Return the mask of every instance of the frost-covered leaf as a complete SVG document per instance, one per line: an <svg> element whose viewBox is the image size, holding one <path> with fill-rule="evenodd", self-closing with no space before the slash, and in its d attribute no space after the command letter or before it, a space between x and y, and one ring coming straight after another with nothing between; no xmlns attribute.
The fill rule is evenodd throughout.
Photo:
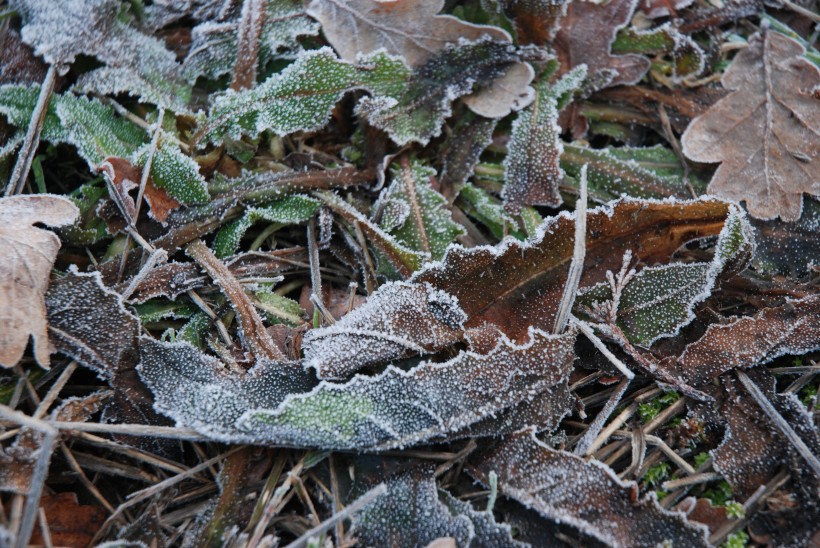
<svg viewBox="0 0 820 548"><path fill-rule="evenodd" d="M700 339L688 345L680 357L663 362L663 366L676 376L691 384L702 384L730 369L754 367L786 354L802 355L820 348L820 297L814 295L803 299L791 300L781 306L765 309L752 316L733 319L729 323L711 325Z"/></svg>
<svg viewBox="0 0 820 548"><path fill-rule="evenodd" d="M153 393L156 400L156 409L174 418L178 424L193 428L216 439L226 440L241 439L257 439L253 432L237 432L235 423L246 412L253 409L265 409L276 408L289 394L307 391L315 384L311 377L295 364L279 364L261 360L250 370L240 375L232 372L220 361L206 355L187 343L163 343L144 336L140 341L140 362L138 369L141 378ZM277 443L272 438L269 443Z"/></svg>
<svg viewBox="0 0 820 548"><path fill-rule="evenodd" d="M149 102L179 111L184 110L190 98L190 88L181 78L180 66L176 63L175 56L157 39L142 33L129 24L127 12L123 12L121 3L116 0L13 0L11 4L23 18L22 37L26 43L32 45L38 55L42 55L48 63L62 68L72 64L78 55L94 56L106 65L81 75L75 86L82 92L109 94L127 93L138 96L142 101Z"/></svg>
<svg viewBox="0 0 820 548"><path fill-rule="evenodd" d="M547 78L543 78L536 87L536 95L533 103L519 113L512 127L507 155L504 161L505 175L505 184L502 190L505 206L511 212L518 213L523 205L542 205L556 207L563 203L557 188L564 175L558 162L564 149L560 137L561 129L558 125L559 98L570 95L581 86L586 76L586 67L580 66L567 73L551 86Z"/></svg>
<svg viewBox="0 0 820 548"><path fill-rule="evenodd" d="M475 529L469 517L462 512L452 512L440 499L433 468L429 466L418 466L408 470L402 471L385 478L387 492L376 499L357 514L353 521L353 532L363 546L414 546L423 547L440 538L447 537L455 539L457 546L468 546L475 537ZM361 465L358 471L374 476L371 469Z"/></svg>
<svg viewBox="0 0 820 548"><path fill-rule="evenodd" d="M732 205L715 247L713 261L707 262L675 263L644 268L619 287L622 281L613 277L609 283L600 284L579 295L576 303L588 309L605 304L611 308L614 293L619 296L615 309L616 322L630 341L640 346L649 347L660 338L676 335L680 329L694 319L693 307L709 297L719 276L737 272L743 269L750 259L754 248L753 233L743 211Z"/></svg>
<svg viewBox="0 0 820 548"><path fill-rule="evenodd" d="M538 440L530 431L522 431L471 456L468 467L471 473L486 485L491 471L498 475L499 491L553 521L571 526L584 535L604 544L614 546L643 546L650 547L672 543L689 546L708 546L705 527L690 523L680 514L663 510L653 496L638 498L637 485L633 482L624 482L606 465L597 461L586 461L568 452L555 450Z"/></svg>
<svg viewBox="0 0 820 548"><path fill-rule="evenodd" d="M319 208L320 204L318 200L302 195L292 195L262 207L248 207L242 217L225 226L218 232L213 245L216 256L220 258L225 258L233 254L237 249L241 239L249 228L254 224L260 221L265 221L287 225L303 223L309 220Z"/></svg>
<svg viewBox="0 0 820 548"><path fill-rule="evenodd" d="M592 89L599 89L610 86L634 84L640 80L650 67L650 60L640 55L614 55L609 52L618 31L627 25L631 18L638 0L612 0L606 3L597 3L587 0L575 0L567 4L565 16L560 21L560 28L553 43L561 65L559 72L563 74L582 64L587 65L587 75Z"/></svg>
<svg viewBox="0 0 820 548"><path fill-rule="evenodd" d="M803 212L800 219L792 224L778 220L764 221L752 219L751 223L755 230L757 246L752 265L757 271L767 275L778 274L789 275L794 278L800 278L806 275L811 267L820 263L820 201L804 196Z"/></svg>
<svg viewBox="0 0 820 548"><path fill-rule="evenodd" d="M612 147L600 149L594 149L574 144L565 144L561 159L561 166L567 174L577 178L583 165L587 165L590 195L603 201L614 199L625 194L633 197L660 198L672 196L681 198L692 197L686 185L684 170L674 152L660 145L646 148L628 147ZM696 191L705 190L705 184L690 174L690 182Z"/></svg>
<svg viewBox="0 0 820 548"><path fill-rule="evenodd" d="M529 326L551 329L565 283L568 266L572 256L575 220L571 214L563 213L544 222L530 240L521 242L508 238L495 247L484 246L467 249L457 245L450 247L441 262L429 264L409 280L416 283L426 282L454 296L468 317L464 327L479 327L487 323L493 324L513 339L526 335ZM631 249L637 259L648 265L665 264L681 244L693 239L718 235L729 213L730 204L716 199L703 199L695 201L661 201L635 200L626 198L589 211L587 219L586 259L580 287L586 287L605 280L607 270L619 271L624 253Z"/></svg>
<svg viewBox="0 0 820 548"><path fill-rule="evenodd" d="M517 50L508 43L481 40L473 43L462 43L445 47L419 67L415 68L404 89L398 94L381 96L377 93L360 101L357 112L366 116L371 124L387 132L396 143L402 145L412 141L427 144L431 138L440 135L442 122L451 114L451 102L455 99L466 95L493 80L507 74L512 64L520 60ZM508 113L509 109L499 114L474 108L480 114L490 117L500 117ZM522 106L531 102L532 96L528 93L519 97Z"/></svg>
<svg viewBox="0 0 820 548"><path fill-rule="evenodd" d="M310 131L318 129L326 123L332 109L345 93L358 88L393 97L401 91L411 72L401 59L378 53L356 65L339 60L328 47L304 53L281 73L275 74L254 89L237 92L230 90L215 100L206 123L197 135L197 139L216 143L226 136L237 140L244 134L255 136L267 129L281 136L298 131Z"/></svg>
<svg viewBox="0 0 820 548"><path fill-rule="evenodd" d="M525 548L531 545L513 539L513 529L509 525L497 523L492 512L488 510L476 511L471 503L459 500L445 491L440 491L442 501L447 507L453 516L466 516L472 523L475 537L470 545L476 548Z"/></svg>
<svg viewBox="0 0 820 548"><path fill-rule="evenodd" d="M200 173L198 164L190 157L182 152L177 144L172 141L166 134L159 137L150 170L151 179L157 187L165 190L175 199L184 204L195 204L207 202L210 197L205 179ZM145 165L151 149L151 144L147 144L134 152L132 159L134 164L141 167Z"/></svg>
<svg viewBox="0 0 820 548"><path fill-rule="evenodd" d="M36 223L57 227L72 224L79 215L79 209L67 198L51 195L23 195L0 198L0 268L0 367L14 367L22 357L28 345L30 336L34 339L33 349L35 359L40 366L47 368L50 364L50 350L47 331L44 295L49 282L50 273L60 247L60 240L53 232L32 226Z"/></svg>
<svg viewBox="0 0 820 548"><path fill-rule="evenodd" d="M358 375L344 385L324 381L309 393L291 396L278 409L258 409L249 411L237 423L235 433L244 438L252 437L278 444L336 449L384 449L408 446L425 440L446 438L485 418L519 403L531 400L541 392L566 380L572 366L575 334L551 335L531 328L527 341L519 345L502 336L495 348L486 354L463 351L450 360L442 363L424 362L406 372L392 365L380 374L372 377Z"/></svg>
<svg viewBox="0 0 820 548"><path fill-rule="evenodd" d="M152 409L153 397L138 377L135 368L139 358L137 343L140 330L140 320L125 309L120 295L104 286L98 273L79 273L74 266L50 287L46 295L50 339L59 351L71 357L94 371L115 389L115 404L112 408L112 415L126 422L150 424L162 424L165 420Z"/></svg>
<svg viewBox="0 0 820 548"><path fill-rule="evenodd" d="M232 71L237 60L237 33L239 25L239 13L234 17L212 19L195 26L192 31L192 43L188 54L183 64L183 72L186 78L193 83L198 76L205 76L212 79ZM312 36L318 34L319 26L305 15L303 3L295 0L264 0L264 20L259 38L258 62L260 67L264 67L270 61L280 56L291 57L302 50L296 39L301 36Z"/></svg>
<svg viewBox="0 0 820 548"><path fill-rule="evenodd" d="M426 166L422 163L415 160L411 162L406 161L392 170L392 182L388 188L383 191L374 207L377 211L382 210L380 226L404 245L412 249L430 254L435 261L442 257L447 246L455 241L458 236L464 234L464 229L452 220L451 213L447 207L446 199L433 188L431 180L436 174L435 170Z"/></svg>
<svg viewBox="0 0 820 548"><path fill-rule="evenodd" d="M433 353L455 343L463 338L463 326L466 316L459 306L458 301L443 291L438 291L425 284L409 284L402 282L391 282L383 285L369 297L364 305L354 310L333 325L308 331L304 336L302 347L305 356L304 365L315 369L320 378L345 378L365 366L379 364L409 356Z"/></svg>
<svg viewBox="0 0 820 548"><path fill-rule="evenodd" d="M0 38L0 49L3 53L0 63L0 85L9 84L27 85L41 82L45 76L47 68L44 62L33 54L33 50L23 42L18 32L6 27Z"/></svg>
<svg viewBox="0 0 820 548"><path fill-rule="evenodd" d="M114 192L117 196L112 196L123 214L127 217L126 221L135 223L136 203L130 192L139 188L142 175L142 171L124 158L108 157L96 168L113 188L109 193ZM165 223L169 213L179 207L180 203L171 197L165 189L156 187L150 176L144 188L144 198L150 208L149 215L161 223Z"/></svg>
<svg viewBox="0 0 820 548"><path fill-rule="evenodd" d="M506 212L501 202L482 189L468 183L463 185L459 194L459 198L468 204L470 208L465 208L465 212L479 221L489 229L493 235L500 239L508 233L517 231L519 227L517 220Z"/></svg>
<svg viewBox="0 0 820 548"><path fill-rule="evenodd" d="M569 0L500 0L498 3L506 16L514 22L516 31L517 43L526 44L546 45L551 43L558 28L558 22L564 12L565 7Z"/></svg>
<svg viewBox="0 0 820 548"><path fill-rule="evenodd" d="M750 40L749 47L738 53L722 78L723 86L732 92L689 125L681 140L684 155L697 162L722 162L708 187L709 192L737 201L745 201L748 210L753 217L764 219L780 218L784 221L795 221L801 217L804 193L820 196L820 162L817 158L816 144L820 136L820 101L813 91L820 85L820 69L803 56L805 48L794 40L774 31L765 31Z"/></svg>
<svg viewBox="0 0 820 548"><path fill-rule="evenodd" d="M452 200L454 196L472 175L481 154L492 141L492 136L497 120L481 117L469 112L465 112L456 118L455 124L441 148L443 156L441 160L442 168L439 180L442 187L442 193Z"/></svg>
<svg viewBox="0 0 820 548"><path fill-rule="evenodd" d="M76 147L81 157L93 168L109 156L128 157L145 141L145 132L133 123L115 114L112 108L96 100L65 93L61 95L53 95L46 112L41 139L54 143L67 143ZM0 87L0 114L4 114L12 125L26 129L32 116L39 92L39 86L29 86L6 85Z"/></svg>
<svg viewBox="0 0 820 548"><path fill-rule="evenodd" d="M640 31L633 28L624 28L619 31L612 45L612 53L617 54L642 54L649 55L665 53L670 55L673 63L675 77L697 76L705 69L705 54L698 44L689 37L678 32L671 24L668 23L649 30Z"/></svg>

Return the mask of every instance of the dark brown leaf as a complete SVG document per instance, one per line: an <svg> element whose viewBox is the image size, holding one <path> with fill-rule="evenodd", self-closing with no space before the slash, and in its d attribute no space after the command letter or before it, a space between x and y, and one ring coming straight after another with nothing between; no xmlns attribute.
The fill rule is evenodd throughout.
<svg viewBox="0 0 820 548"><path fill-rule="evenodd" d="M76 495L73 491L53 494L44 494L40 500L40 507L44 510L52 545L66 547L84 547L91 544L96 533L105 521L107 512L102 506L80 504ZM33 545L45 545L39 528L35 528L29 543Z"/></svg>
<svg viewBox="0 0 820 548"><path fill-rule="evenodd" d="M588 462L568 452L554 450L540 441L529 431L522 431L471 456L468 462L468 471L486 485L489 473L494 471L498 476L499 491L555 522L571 525L584 535L611 546L641 546L652 547L667 543L689 546L707 546L704 527L689 522L680 515L662 509L653 497L638 498L638 487L634 482L622 482L610 468L597 461Z"/></svg>

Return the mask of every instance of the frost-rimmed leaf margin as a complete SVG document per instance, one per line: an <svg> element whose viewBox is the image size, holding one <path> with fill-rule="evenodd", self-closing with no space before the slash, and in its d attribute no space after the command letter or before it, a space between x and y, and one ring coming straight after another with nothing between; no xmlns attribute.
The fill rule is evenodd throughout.
<svg viewBox="0 0 820 548"><path fill-rule="evenodd" d="M742 271L753 255L755 247L754 233L744 210L735 204L731 204L726 220L717 240L713 259L709 262L679 263L646 267L637 272L622 289L616 321L631 342L648 348L661 339L676 335L695 318L694 307L710 297L720 275ZM579 290L576 304L587 305L604 302L612 299L612 289L607 282ZM668 292L663 292L662 286L670 285ZM666 312L670 316L662 317Z"/></svg>

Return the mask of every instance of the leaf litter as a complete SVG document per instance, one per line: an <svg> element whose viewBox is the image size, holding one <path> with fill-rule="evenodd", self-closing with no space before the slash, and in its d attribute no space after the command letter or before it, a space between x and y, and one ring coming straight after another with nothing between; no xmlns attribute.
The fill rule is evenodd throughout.
<svg viewBox="0 0 820 548"><path fill-rule="evenodd" d="M0 238L8 272L1 281L0 474L3 543L264 547L285 542L327 546L722 545L813 545L818 519L817 353L820 347L816 254L817 53L810 29L817 17L796 4L707 6L688 2L473 2L334 0L204 0L132 2L113 0L13 0L0 16L0 178ZM82 535L64 516L82 513Z"/></svg>

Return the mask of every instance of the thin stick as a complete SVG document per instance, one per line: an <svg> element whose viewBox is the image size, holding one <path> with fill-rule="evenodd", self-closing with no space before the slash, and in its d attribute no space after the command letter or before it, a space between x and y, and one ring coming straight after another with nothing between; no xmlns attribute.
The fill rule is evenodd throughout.
<svg viewBox="0 0 820 548"><path fill-rule="evenodd" d="M556 316L553 333L560 334L565 330L575 298L583 269L586 250L587 198L587 166L585 163L580 172L580 195L576 203L576 213L573 257L570 266L564 290Z"/></svg>
<svg viewBox="0 0 820 548"><path fill-rule="evenodd" d="M322 284L319 260L319 255L316 231L317 229L315 217L311 217L308 224L307 231L308 255L310 267L311 290L312 296L315 296L316 300L321 302L322 292Z"/></svg>
<svg viewBox="0 0 820 548"><path fill-rule="evenodd" d="M580 456L589 454L589 450L608 419L619 403L630 383L631 378L624 378L615 390L582 437L575 449L574 454Z"/></svg>
<svg viewBox="0 0 820 548"><path fill-rule="evenodd" d="M57 70L54 65L50 65L42 83L36 104L20 151L5 191L6 197L21 193L28 174L38 145L48 106L56 82Z"/></svg>
<svg viewBox="0 0 820 548"><path fill-rule="evenodd" d="M52 386L37 408L32 418L40 419L44 416L70 378L78 366L77 362L72 360L66 367Z"/></svg>
<svg viewBox="0 0 820 548"><path fill-rule="evenodd" d="M67 421L54 421L49 423L53 427L59 430L71 430L83 432L91 432L165 438L181 440L210 441L209 438L192 429L185 428L167 427L137 424L120 424L86 423Z"/></svg>
<svg viewBox="0 0 820 548"><path fill-rule="evenodd" d="M612 353L590 327L587 323L570 315L570 319L573 323L593 344L610 362L620 372L629 380L634 379L634 373L627 368L625 364Z"/></svg>
<svg viewBox="0 0 820 548"><path fill-rule="evenodd" d="M383 483L380 484L368 491L344 509L319 525L309 530L286 547L287 548L299 548L306 545L310 539L319 535L332 528L338 522L342 520L347 519L362 509L380 496L387 493L387 486Z"/></svg>
<svg viewBox="0 0 820 548"><path fill-rule="evenodd" d="M673 480L667 481L662 484L662 488L667 491L681 487L721 480L723 476L717 473L699 473L686 477Z"/></svg>
<svg viewBox="0 0 820 548"><path fill-rule="evenodd" d="M797 450L810 466L816 476L820 477L820 461L811 451L805 443L779 413L764 394L746 373L741 370L737 370L736 374L743 385L767 416Z"/></svg>

